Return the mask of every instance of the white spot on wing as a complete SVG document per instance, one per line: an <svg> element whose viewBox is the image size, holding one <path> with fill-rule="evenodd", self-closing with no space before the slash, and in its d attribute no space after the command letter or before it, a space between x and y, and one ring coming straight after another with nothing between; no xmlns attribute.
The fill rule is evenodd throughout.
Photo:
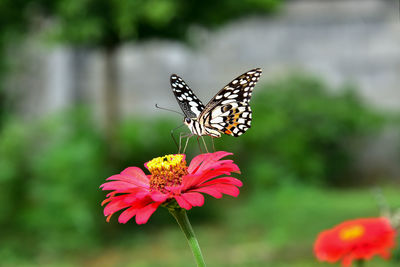
<svg viewBox="0 0 400 267"><path fill-rule="evenodd" d="M231 99L225 100L220 103L223 104L223 105L231 103L235 101L236 100Z"/></svg>
<svg viewBox="0 0 400 267"><path fill-rule="evenodd" d="M213 119L209 122L214 123L219 123L223 122L223 117L217 117Z"/></svg>
<svg viewBox="0 0 400 267"><path fill-rule="evenodd" d="M217 117L221 115L222 114L221 109L217 109L213 111L212 112L212 117Z"/></svg>

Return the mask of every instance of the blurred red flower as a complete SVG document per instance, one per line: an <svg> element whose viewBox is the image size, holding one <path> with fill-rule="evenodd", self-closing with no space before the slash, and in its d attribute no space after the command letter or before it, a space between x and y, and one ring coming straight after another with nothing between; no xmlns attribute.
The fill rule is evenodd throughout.
<svg viewBox="0 0 400 267"><path fill-rule="evenodd" d="M373 256L378 255L385 259L390 258L390 249L395 246L395 242L396 232L386 217L379 217L377 218L364 218L346 221L338 225L331 229L321 232L316 239L314 246L314 252L318 260L325 261L333 263L342 260L342 266L351 266L353 260L370 260Z"/></svg>
<svg viewBox="0 0 400 267"><path fill-rule="evenodd" d="M125 223L136 215L136 224L144 224L160 205L174 199L180 207L188 210L195 206L201 206L205 203L203 193L210 195L216 198L221 198L223 194L230 195L235 197L239 195L239 189L242 185L241 181L232 177L223 177L215 178L221 175L229 175L233 172L239 172L239 167L230 160L219 160L222 158L233 153L221 151L213 153L200 154L193 159L188 167L185 160L185 155L181 154L171 155L156 158L146 163L145 167L149 170L151 174L147 176L139 167L129 167L120 173L106 179L110 181L99 186L104 190L112 190L107 196L102 205L108 203L104 209L104 213L108 222L112 214L121 210L126 209L120 215L118 221L121 223Z"/></svg>

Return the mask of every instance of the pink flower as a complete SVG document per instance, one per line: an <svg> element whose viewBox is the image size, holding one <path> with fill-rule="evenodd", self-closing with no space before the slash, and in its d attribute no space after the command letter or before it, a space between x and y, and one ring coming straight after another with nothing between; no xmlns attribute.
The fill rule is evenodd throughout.
<svg viewBox="0 0 400 267"><path fill-rule="evenodd" d="M241 181L232 177L217 177L223 175L229 176L233 172L240 173L239 168L232 160L219 160L222 158L233 153L221 151L213 153L200 154L193 159L188 167L185 160L185 155L181 154L171 155L156 158L146 163L145 167L149 170L151 174L147 176L139 167L129 167L120 173L107 178L108 182L101 185L102 190L111 190L107 197L102 203L102 205L107 204L104 209L104 213L108 221L113 214L121 210L125 209L120 215L118 221L124 224L134 216L136 216L136 224L143 224L147 222L149 218L161 204L169 204L174 199L180 207L188 210L195 206L202 206L204 203L204 197L202 193L210 195L216 198L221 198L223 194L230 195L236 197L239 195L239 189L242 185Z"/></svg>

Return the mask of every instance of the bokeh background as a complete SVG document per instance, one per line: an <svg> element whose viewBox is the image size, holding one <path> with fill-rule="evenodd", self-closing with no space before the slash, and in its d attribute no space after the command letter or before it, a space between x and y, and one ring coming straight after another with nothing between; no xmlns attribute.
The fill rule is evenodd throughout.
<svg viewBox="0 0 400 267"><path fill-rule="evenodd" d="M381 215L388 207L393 212L400 208L400 43L399 2L394 0L339 0L333 1L299 0L192 1L182 0L1 0L0 6L0 258L4 266L195 266L183 235L171 216L165 210L159 209L146 225L137 226L133 221L120 226L114 217L109 224L105 222L100 204L106 194L98 189L106 178L128 166L140 166L152 158L177 151L169 132L183 121L179 115L156 109L155 104L179 110L168 83L172 72L182 76L205 103L221 88L238 75L254 67L262 67L263 75L255 89L252 100L253 122L251 130L239 138L224 136L216 141L216 149L234 152L233 158L241 168L244 185L238 198L208 199L203 207L191 210L189 214L209 266L329 266L315 261L312 251L313 242L318 232L348 219ZM395 249L391 261L374 260L367 266L400 266L400 249ZM189 159L200 152L194 139L187 150Z"/></svg>

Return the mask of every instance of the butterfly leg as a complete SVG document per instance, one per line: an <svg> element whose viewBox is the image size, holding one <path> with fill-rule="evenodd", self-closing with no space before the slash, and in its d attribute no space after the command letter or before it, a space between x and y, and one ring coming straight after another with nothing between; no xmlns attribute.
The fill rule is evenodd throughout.
<svg viewBox="0 0 400 267"><path fill-rule="evenodd" d="M179 126L173 129L172 129L170 133L173 140L178 149L178 153L180 151L181 145L181 138L180 138L179 142L179 146L174 136L174 131L182 127L185 124L183 124ZM179 135L181 136L181 134Z"/></svg>
<svg viewBox="0 0 400 267"><path fill-rule="evenodd" d="M206 143L202 135L201 138L203 142L206 152L209 153L209 151L208 151Z"/></svg>
<svg viewBox="0 0 400 267"><path fill-rule="evenodd" d="M187 138L186 141L182 154L185 153L188 143L189 139L194 135L190 134L183 137L184 139L186 137Z"/></svg>
<svg viewBox="0 0 400 267"><path fill-rule="evenodd" d="M179 146L178 153L180 153L182 148L182 139L184 138L188 138L190 137L187 133L183 132L180 132L179 139ZM187 146L187 141L186 144ZM186 150L186 145L185 148Z"/></svg>
<svg viewBox="0 0 400 267"><path fill-rule="evenodd" d="M179 146L173 134L173 130L171 130L171 136L175 144L178 149L179 152L180 149L180 143Z"/></svg>
<svg viewBox="0 0 400 267"><path fill-rule="evenodd" d="M214 137L211 137L212 145L214 153L216 151L215 148L214 141Z"/></svg>
<svg viewBox="0 0 400 267"><path fill-rule="evenodd" d="M199 136L197 136L197 141L200 152L201 153L203 153L201 147L199 140Z"/></svg>
<svg viewBox="0 0 400 267"><path fill-rule="evenodd" d="M182 136L183 132L180 132L179 139L179 140L178 155L181 151L182 145Z"/></svg>

